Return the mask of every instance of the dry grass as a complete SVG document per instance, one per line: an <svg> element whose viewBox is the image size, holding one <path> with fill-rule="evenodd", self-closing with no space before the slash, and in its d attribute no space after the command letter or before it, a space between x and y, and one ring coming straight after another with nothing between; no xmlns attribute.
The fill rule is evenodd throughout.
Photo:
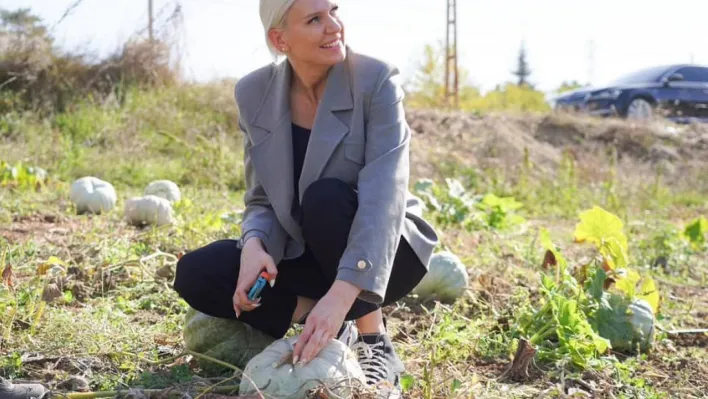
<svg viewBox="0 0 708 399"><path fill-rule="evenodd" d="M560 171L565 156L571 156L577 165L577 173L584 183L605 180L613 161L621 170L621 177L634 181L650 179L660 171L672 187L678 184L708 183L697 177L708 171L708 128L703 125L676 125L667 121L631 122L614 119L600 119L564 114L493 114L485 116L429 110L410 110L407 119L415 134L413 150L414 174L421 176L434 176L440 178L449 174L449 164L458 168L499 169L510 179L516 176L526 161L531 164L539 176L550 175ZM705 184L700 188L706 190Z"/></svg>

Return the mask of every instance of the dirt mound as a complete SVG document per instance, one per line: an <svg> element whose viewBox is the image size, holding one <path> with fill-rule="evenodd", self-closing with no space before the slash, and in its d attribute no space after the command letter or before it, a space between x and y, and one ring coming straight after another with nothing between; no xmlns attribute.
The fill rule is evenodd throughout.
<svg viewBox="0 0 708 399"><path fill-rule="evenodd" d="M414 177L439 178L453 171L460 172L465 168L486 169L491 168L504 170L511 177L525 164L532 164L536 173L555 173L566 155L576 160L578 170L591 180L604 176L613 160L622 175L646 178L660 169L666 175L679 177L696 176L708 172L708 125L677 125L664 121L644 123L612 119L604 119L563 114L534 115L508 114L495 114L480 116L467 113L432 110L407 110L407 119L413 131L412 160Z"/></svg>

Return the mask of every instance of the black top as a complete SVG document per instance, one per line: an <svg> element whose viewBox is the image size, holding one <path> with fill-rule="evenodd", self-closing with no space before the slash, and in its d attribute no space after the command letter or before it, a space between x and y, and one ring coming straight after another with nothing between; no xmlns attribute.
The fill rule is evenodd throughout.
<svg viewBox="0 0 708 399"><path fill-rule="evenodd" d="M300 221L300 214L299 193L299 182L311 131L311 130L292 123L293 162L294 180L294 186L293 215L298 222Z"/></svg>

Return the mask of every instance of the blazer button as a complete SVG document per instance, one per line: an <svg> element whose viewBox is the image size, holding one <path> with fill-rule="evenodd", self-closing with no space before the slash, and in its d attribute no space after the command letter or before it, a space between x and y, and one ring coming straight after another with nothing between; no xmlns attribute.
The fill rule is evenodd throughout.
<svg viewBox="0 0 708 399"><path fill-rule="evenodd" d="M366 262L364 260L360 260L357 264L357 267L360 269L365 269L366 267Z"/></svg>

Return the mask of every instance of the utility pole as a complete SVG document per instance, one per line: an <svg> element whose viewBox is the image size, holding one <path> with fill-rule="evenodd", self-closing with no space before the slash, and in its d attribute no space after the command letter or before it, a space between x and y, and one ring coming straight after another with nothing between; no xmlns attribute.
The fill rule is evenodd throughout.
<svg viewBox="0 0 708 399"><path fill-rule="evenodd" d="M149 22L148 20L149 41L153 43L153 0L148 0L148 16Z"/></svg>
<svg viewBox="0 0 708 399"><path fill-rule="evenodd" d="M458 87L459 89L458 72L457 45L457 13L456 0L447 0L446 31L446 41L445 96L446 105L450 107L454 105L454 109L459 107L459 98Z"/></svg>

